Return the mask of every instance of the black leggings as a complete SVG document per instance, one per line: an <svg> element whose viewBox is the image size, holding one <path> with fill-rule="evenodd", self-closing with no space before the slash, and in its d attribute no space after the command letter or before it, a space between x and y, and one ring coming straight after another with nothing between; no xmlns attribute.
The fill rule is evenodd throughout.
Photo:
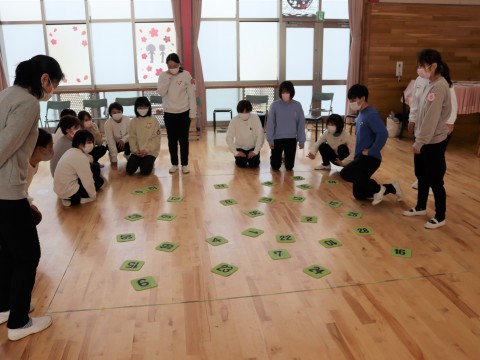
<svg viewBox="0 0 480 360"><path fill-rule="evenodd" d="M171 165L179 165L178 154L178 145L180 145L181 166L188 165L189 145L189 130L191 121L189 117L189 111L184 111L186 112L175 114L166 112L164 115L164 120L167 132L168 144L171 161Z"/></svg>

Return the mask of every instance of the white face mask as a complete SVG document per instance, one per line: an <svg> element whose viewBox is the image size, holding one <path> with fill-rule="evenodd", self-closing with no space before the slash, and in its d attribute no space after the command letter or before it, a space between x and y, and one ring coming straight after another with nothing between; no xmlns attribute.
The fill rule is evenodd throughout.
<svg viewBox="0 0 480 360"><path fill-rule="evenodd" d="M111 115L114 120L116 121L120 121L122 119L123 115L123 113L116 113Z"/></svg>
<svg viewBox="0 0 480 360"><path fill-rule="evenodd" d="M250 113L239 113L239 117L243 120L245 121L248 120L248 119L250 115Z"/></svg>
<svg viewBox="0 0 480 360"><path fill-rule="evenodd" d="M355 100L354 102L350 102L349 104L349 108L353 111L359 111L361 107L361 104L358 104Z"/></svg>
<svg viewBox="0 0 480 360"><path fill-rule="evenodd" d="M137 109L138 114L142 117L146 116L148 112L148 109Z"/></svg>
<svg viewBox="0 0 480 360"><path fill-rule="evenodd" d="M46 92L44 88L43 90L44 90L43 96L38 100L41 101L46 101L50 100L50 99L53 95L53 84L52 86L51 81L52 80L48 79L49 82L52 87L52 91L49 93Z"/></svg>
<svg viewBox="0 0 480 360"><path fill-rule="evenodd" d="M83 151L85 154L89 154L93 149L94 147L93 143L89 143L85 144Z"/></svg>
<svg viewBox="0 0 480 360"><path fill-rule="evenodd" d="M179 71L179 67L175 68L169 69L169 72L174 75L176 75Z"/></svg>
<svg viewBox="0 0 480 360"><path fill-rule="evenodd" d="M290 94L288 93L282 93L281 96L283 101L287 102L290 101Z"/></svg>
<svg viewBox="0 0 480 360"><path fill-rule="evenodd" d="M328 133L332 134L336 133L337 127L333 125L328 125L327 128Z"/></svg>

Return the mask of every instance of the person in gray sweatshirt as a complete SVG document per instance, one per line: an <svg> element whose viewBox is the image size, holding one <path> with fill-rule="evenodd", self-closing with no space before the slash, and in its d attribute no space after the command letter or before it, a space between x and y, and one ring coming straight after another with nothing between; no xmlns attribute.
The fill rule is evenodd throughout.
<svg viewBox="0 0 480 360"><path fill-rule="evenodd" d="M40 110L39 101L47 101L64 76L60 66L55 59L44 55L38 55L28 60L21 62L16 69L14 85L0 92L0 226L2 230L0 234L0 324L7 322L9 340L14 341L43 330L52 324L51 316L29 317L29 312L33 310L31 303L31 295L35 282L36 271L40 257L40 245L36 227L25 189L29 161L34 149L38 134L38 123Z"/></svg>

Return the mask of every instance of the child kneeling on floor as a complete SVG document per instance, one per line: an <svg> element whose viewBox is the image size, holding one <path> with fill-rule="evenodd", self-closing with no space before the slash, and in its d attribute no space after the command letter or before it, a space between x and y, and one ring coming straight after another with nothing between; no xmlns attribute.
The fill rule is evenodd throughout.
<svg viewBox="0 0 480 360"><path fill-rule="evenodd" d="M348 163L353 160L354 153L350 150L354 148L350 134L344 130L344 122L341 116L337 114L332 114L327 118L326 125L327 131L323 133L319 140L312 145L308 154L307 157L313 160L316 156L317 151L320 152L323 162L315 167L316 170L329 170L331 166L330 163L333 163L339 166L344 166Z"/></svg>
<svg viewBox="0 0 480 360"><path fill-rule="evenodd" d="M90 165L90 160L87 154L93 150L94 137L88 130L80 130L75 133L72 142L72 148L66 151L59 161L54 174L54 191L62 201L63 206L67 206L94 201L96 198L96 193L104 183L103 178L99 176L94 178Z"/></svg>

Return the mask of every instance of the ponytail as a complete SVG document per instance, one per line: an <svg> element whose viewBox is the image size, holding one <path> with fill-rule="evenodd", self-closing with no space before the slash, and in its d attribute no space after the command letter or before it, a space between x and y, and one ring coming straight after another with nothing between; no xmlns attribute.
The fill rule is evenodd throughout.
<svg viewBox="0 0 480 360"><path fill-rule="evenodd" d="M445 62L441 61L441 62L439 65L439 72L445 79L448 82L449 86L450 87L454 86L450 77L449 67L448 66Z"/></svg>

